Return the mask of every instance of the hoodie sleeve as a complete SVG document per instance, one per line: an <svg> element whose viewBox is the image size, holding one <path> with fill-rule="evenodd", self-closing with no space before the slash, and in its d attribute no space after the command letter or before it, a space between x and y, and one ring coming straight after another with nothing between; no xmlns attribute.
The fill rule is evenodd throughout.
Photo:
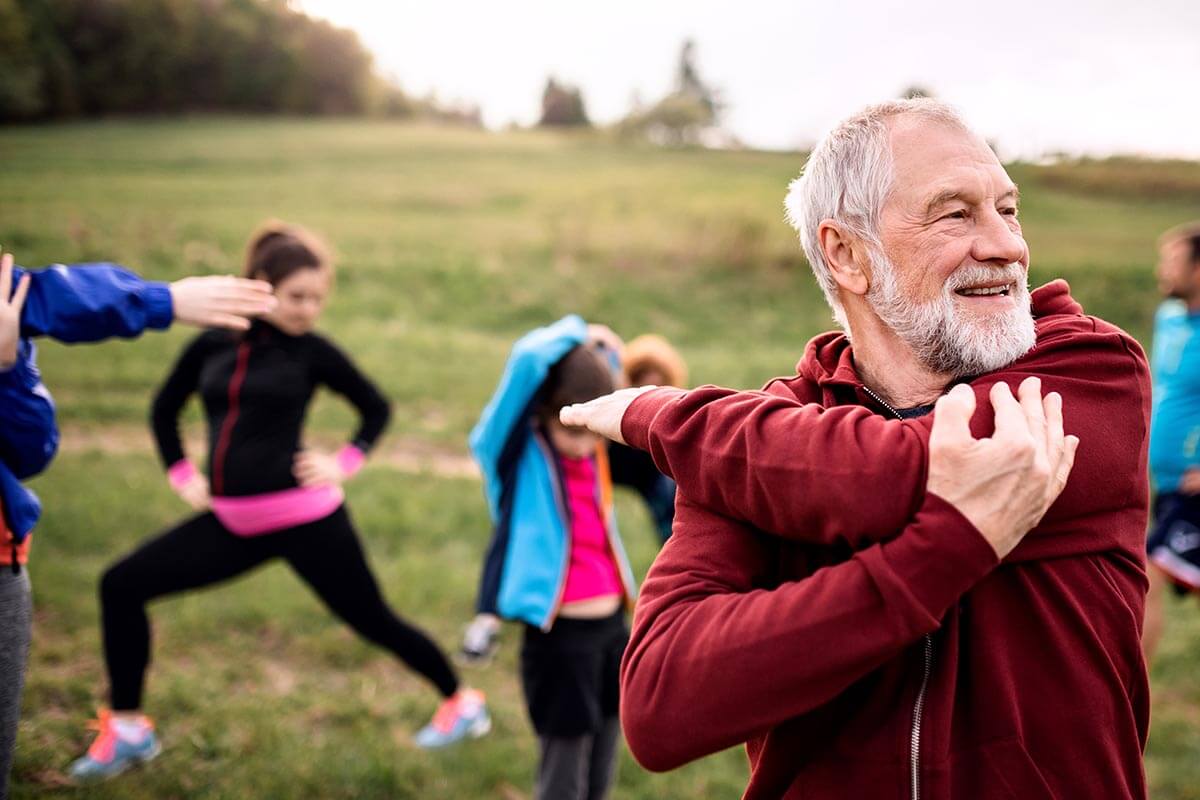
<svg viewBox="0 0 1200 800"><path fill-rule="evenodd" d="M903 527L923 500L930 419L888 420L861 406L826 407L764 392L742 392L710 386L691 390L657 389L637 397L622 419L622 434L629 445L649 451L660 471L676 480L682 493L713 511L785 537L824 545L843 540L858 548L893 535Z"/></svg>
<svg viewBox="0 0 1200 800"><path fill-rule="evenodd" d="M373 448L389 422L391 413L389 402L375 384L363 374L345 353L332 342L321 337L314 337L314 346L316 353L314 366L318 380L347 399L359 413L360 423L349 445L364 455Z"/></svg>
<svg viewBox="0 0 1200 800"><path fill-rule="evenodd" d="M675 531L651 567L638 602L630 640L621 665L621 720L631 751L643 766L656 771L673 769L689 761L748 740L824 704L937 627L946 610L997 565L995 553L979 532L948 503L929 495L909 525L892 541L867 547L844 562L818 569L804 579L771 585L779 558L770 538L681 498L677 506Z"/></svg>
<svg viewBox="0 0 1200 800"><path fill-rule="evenodd" d="M197 390L202 369L216 337L226 335L222 332L206 331L195 337L184 350L152 401L150 420L152 433L164 468L170 470L186 458L179 429L179 416L191 395Z"/></svg>
<svg viewBox="0 0 1200 800"><path fill-rule="evenodd" d="M172 323L173 306L169 288L165 283L145 281L133 272L113 264L96 263L66 266L58 265L28 272L32 278L21 321L23 336L47 336L66 343L95 342L114 337L133 338L149 329L164 329ZM17 270L13 285L24 271Z"/></svg>
<svg viewBox="0 0 1200 800"><path fill-rule="evenodd" d="M888 539L903 527L923 501L933 415L907 420L888 419L860 406L823 407L774 394L703 387L691 392L660 388L637 397L622 419L622 435L631 446L649 451L660 470L674 478L687 497L717 512L787 538L822 544L843 540L856 547ZM1114 327L1087 317L1076 317L1040 339L1036 349L1012 365L972 381L978 404L971 426L975 437L990 436L994 425L989 393L995 382L1006 381L1014 391L1027 376L1040 377L1044 392L1057 391L1064 397L1065 432L1080 436L1081 443L1068 487L1039 526L1108 507L1136 504L1144 489L1145 453L1149 408L1149 376L1144 355L1135 341Z"/></svg>

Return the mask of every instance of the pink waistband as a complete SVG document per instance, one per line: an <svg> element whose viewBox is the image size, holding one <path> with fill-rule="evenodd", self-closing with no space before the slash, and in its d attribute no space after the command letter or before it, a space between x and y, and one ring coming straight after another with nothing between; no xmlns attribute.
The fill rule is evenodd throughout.
<svg viewBox="0 0 1200 800"><path fill-rule="evenodd" d="M315 521L331 514L343 503L344 494L340 486L327 485L318 487L300 487L263 494L239 497L215 496L211 499L213 513L228 530L240 536L250 536L266 534Z"/></svg>

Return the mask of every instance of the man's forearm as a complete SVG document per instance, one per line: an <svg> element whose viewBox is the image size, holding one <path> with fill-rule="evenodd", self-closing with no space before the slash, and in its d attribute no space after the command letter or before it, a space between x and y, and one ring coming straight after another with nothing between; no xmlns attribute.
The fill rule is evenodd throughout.
<svg viewBox="0 0 1200 800"><path fill-rule="evenodd" d="M766 393L706 387L689 391L657 390L638 397L623 416L622 431L630 445L649 451L660 470L674 478L685 495L707 508L775 534L807 542L827 544L840 539L856 547L891 538L905 525L923 500L929 420L891 421L859 406L824 407Z"/></svg>

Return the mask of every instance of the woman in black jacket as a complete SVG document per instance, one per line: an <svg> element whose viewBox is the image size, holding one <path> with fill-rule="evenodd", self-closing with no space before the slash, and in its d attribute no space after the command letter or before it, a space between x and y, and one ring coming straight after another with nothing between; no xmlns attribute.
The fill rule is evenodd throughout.
<svg viewBox="0 0 1200 800"><path fill-rule="evenodd" d="M323 245L303 228L270 222L250 240L245 273L272 283L279 305L242 334L206 331L187 347L154 401L152 419L154 436L173 489L200 513L148 541L107 570L101 582L104 651L110 683L112 711L100 710L98 738L70 770L76 778L108 777L158 754L160 747L150 719L141 712L144 677L149 660L150 632L145 605L156 598L225 581L275 558L283 558L332 610L365 639L386 648L432 683L445 699L433 719L415 738L419 746L434 747L486 733L491 724L482 693L461 686L443 652L424 633L400 620L385 604L345 507L340 484L358 470L388 421L388 402L339 348L313 330L332 286L332 266ZM301 448L301 432L307 408L317 387L323 385L344 396L358 411L362 420L353 440L334 455ZM193 392L201 395L208 426L208 475L198 472L184 455L178 429L178 415Z"/></svg>

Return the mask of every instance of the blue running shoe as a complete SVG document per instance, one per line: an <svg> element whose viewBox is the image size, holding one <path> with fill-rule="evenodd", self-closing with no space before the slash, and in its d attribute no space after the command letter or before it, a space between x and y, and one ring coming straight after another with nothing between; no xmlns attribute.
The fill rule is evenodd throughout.
<svg viewBox="0 0 1200 800"><path fill-rule="evenodd" d="M419 747L430 749L444 747L468 738L480 738L491 730L491 722L483 693L473 689L461 689L452 696L443 701L430 723L418 732L414 740Z"/></svg>
<svg viewBox="0 0 1200 800"><path fill-rule="evenodd" d="M88 725L99 733L85 755L71 764L69 771L72 778L79 781L97 780L112 777L135 765L155 758L161 751L161 745L154 732L153 724L147 719L144 734L139 741L131 742L119 735L115 720L109 710L101 708L97 719Z"/></svg>

